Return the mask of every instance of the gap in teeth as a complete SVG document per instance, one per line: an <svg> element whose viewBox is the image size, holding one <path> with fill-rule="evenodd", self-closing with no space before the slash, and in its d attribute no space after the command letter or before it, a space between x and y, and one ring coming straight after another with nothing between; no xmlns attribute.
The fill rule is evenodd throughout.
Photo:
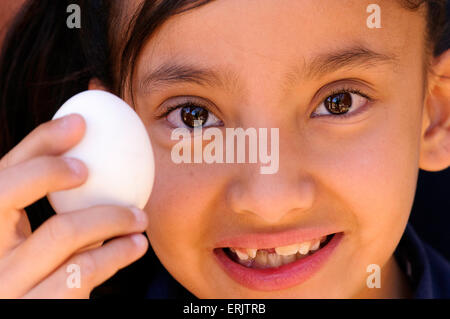
<svg viewBox="0 0 450 319"><path fill-rule="evenodd" d="M312 254L320 248L322 243L327 240L327 236L323 236L323 237L309 241L290 245L267 249L236 248L228 248L237 256L236 260L244 266L256 268L265 268L276 267L293 262Z"/></svg>

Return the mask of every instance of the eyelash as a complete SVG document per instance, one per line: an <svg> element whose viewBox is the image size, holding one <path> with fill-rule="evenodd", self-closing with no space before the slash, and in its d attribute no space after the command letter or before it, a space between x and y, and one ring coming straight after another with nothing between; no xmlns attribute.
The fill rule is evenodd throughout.
<svg viewBox="0 0 450 319"><path fill-rule="evenodd" d="M331 114L323 115L311 116L312 118L329 117L339 120L343 120L360 114L367 110L369 102L373 102L373 98L358 89L350 87L342 88L341 89L333 90L327 94L325 98L321 100L321 102L316 106L315 110L321 106L321 104L325 102L326 98L335 95L343 93L351 93L356 94L366 99L367 99L367 103L355 111L351 112L344 113L340 115L329 113Z"/></svg>
<svg viewBox="0 0 450 319"><path fill-rule="evenodd" d="M369 96L358 89L347 87L349 88L344 88L336 90L332 90L331 92L327 93L326 97L317 105L315 109L317 109L325 101L327 97L343 93L350 93L357 94L367 99L369 101L364 106L359 108L357 111L344 113L341 115L332 114L312 116L310 118L330 117L341 120L349 118L357 115L363 112L367 109L367 104L374 100ZM207 106L197 102L191 101L185 101L187 102L180 103L172 106L168 106L163 113L156 116L156 119L161 119L168 116L171 112L184 107L190 106L203 108L208 111L212 113Z"/></svg>
<svg viewBox="0 0 450 319"><path fill-rule="evenodd" d="M160 119L165 117L169 115L171 112L180 108L191 106L192 107L199 107L203 108L209 112L212 113L208 107L197 102L191 101L185 101L187 102L180 103L172 106L168 106L164 111L162 114L156 116L157 119Z"/></svg>

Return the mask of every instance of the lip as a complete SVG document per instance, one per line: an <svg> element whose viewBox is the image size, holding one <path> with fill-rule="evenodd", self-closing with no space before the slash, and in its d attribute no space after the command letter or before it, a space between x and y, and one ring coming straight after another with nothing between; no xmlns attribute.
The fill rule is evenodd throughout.
<svg viewBox="0 0 450 319"><path fill-rule="evenodd" d="M340 242L343 236L343 232L337 232L333 237L326 245L313 254L288 264L283 265L279 267L262 269L250 268L244 266L231 260L225 253L223 249L219 248L214 249L214 253L218 262L228 275L234 280L240 284L254 290L269 291L284 289L301 284L309 278L315 273L324 265ZM252 237L245 237L249 240L246 244L254 244ZM266 239L272 242L275 237ZM222 246L225 247L244 247L239 246ZM274 247L274 246L261 248L261 249ZM319 237L313 237L309 239L318 238ZM250 248L255 246L246 246Z"/></svg>

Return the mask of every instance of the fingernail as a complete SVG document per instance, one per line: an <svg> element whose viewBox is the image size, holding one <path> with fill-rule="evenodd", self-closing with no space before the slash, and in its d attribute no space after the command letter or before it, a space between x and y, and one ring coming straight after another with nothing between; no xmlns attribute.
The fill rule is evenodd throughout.
<svg viewBox="0 0 450 319"><path fill-rule="evenodd" d="M79 120L78 116L74 116L75 113L71 113L60 118L58 119L60 120L58 124L59 124L59 127L63 129L67 129L71 127L74 122L79 121Z"/></svg>
<svg viewBox="0 0 450 319"><path fill-rule="evenodd" d="M133 213L134 214L136 219L139 224L145 224L147 221L147 217L145 213L141 210L133 206L128 207L130 208L130 209Z"/></svg>
<svg viewBox="0 0 450 319"><path fill-rule="evenodd" d="M136 246L141 247L145 246L147 243L147 238L141 234L133 234L131 237Z"/></svg>
<svg viewBox="0 0 450 319"><path fill-rule="evenodd" d="M68 126L70 122L71 114L67 114L69 115L66 115L56 120L59 120L59 122L57 123L59 127L64 129Z"/></svg>
<svg viewBox="0 0 450 319"><path fill-rule="evenodd" d="M81 177L85 175L85 168L83 164L78 160L74 158L72 158L64 157L63 159L67 164L70 168L72 172L76 175Z"/></svg>

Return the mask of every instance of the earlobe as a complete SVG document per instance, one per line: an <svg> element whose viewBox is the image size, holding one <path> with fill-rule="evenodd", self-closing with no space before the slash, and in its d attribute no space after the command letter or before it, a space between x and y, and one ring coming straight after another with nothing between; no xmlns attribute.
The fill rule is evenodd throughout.
<svg viewBox="0 0 450 319"><path fill-rule="evenodd" d="M422 131L419 168L429 171L438 171L446 169L450 166L450 49L435 59L430 74L428 92L425 104L425 108L423 124L424 126Z"/></svg>
<svg viewBox="0 0 450 319"><path fill-rule="evenodd" d="M91 78L93 79L90 79L88 87L89 90L99 90L108 91L101 81L100 80L96 78Z"/></svg>

